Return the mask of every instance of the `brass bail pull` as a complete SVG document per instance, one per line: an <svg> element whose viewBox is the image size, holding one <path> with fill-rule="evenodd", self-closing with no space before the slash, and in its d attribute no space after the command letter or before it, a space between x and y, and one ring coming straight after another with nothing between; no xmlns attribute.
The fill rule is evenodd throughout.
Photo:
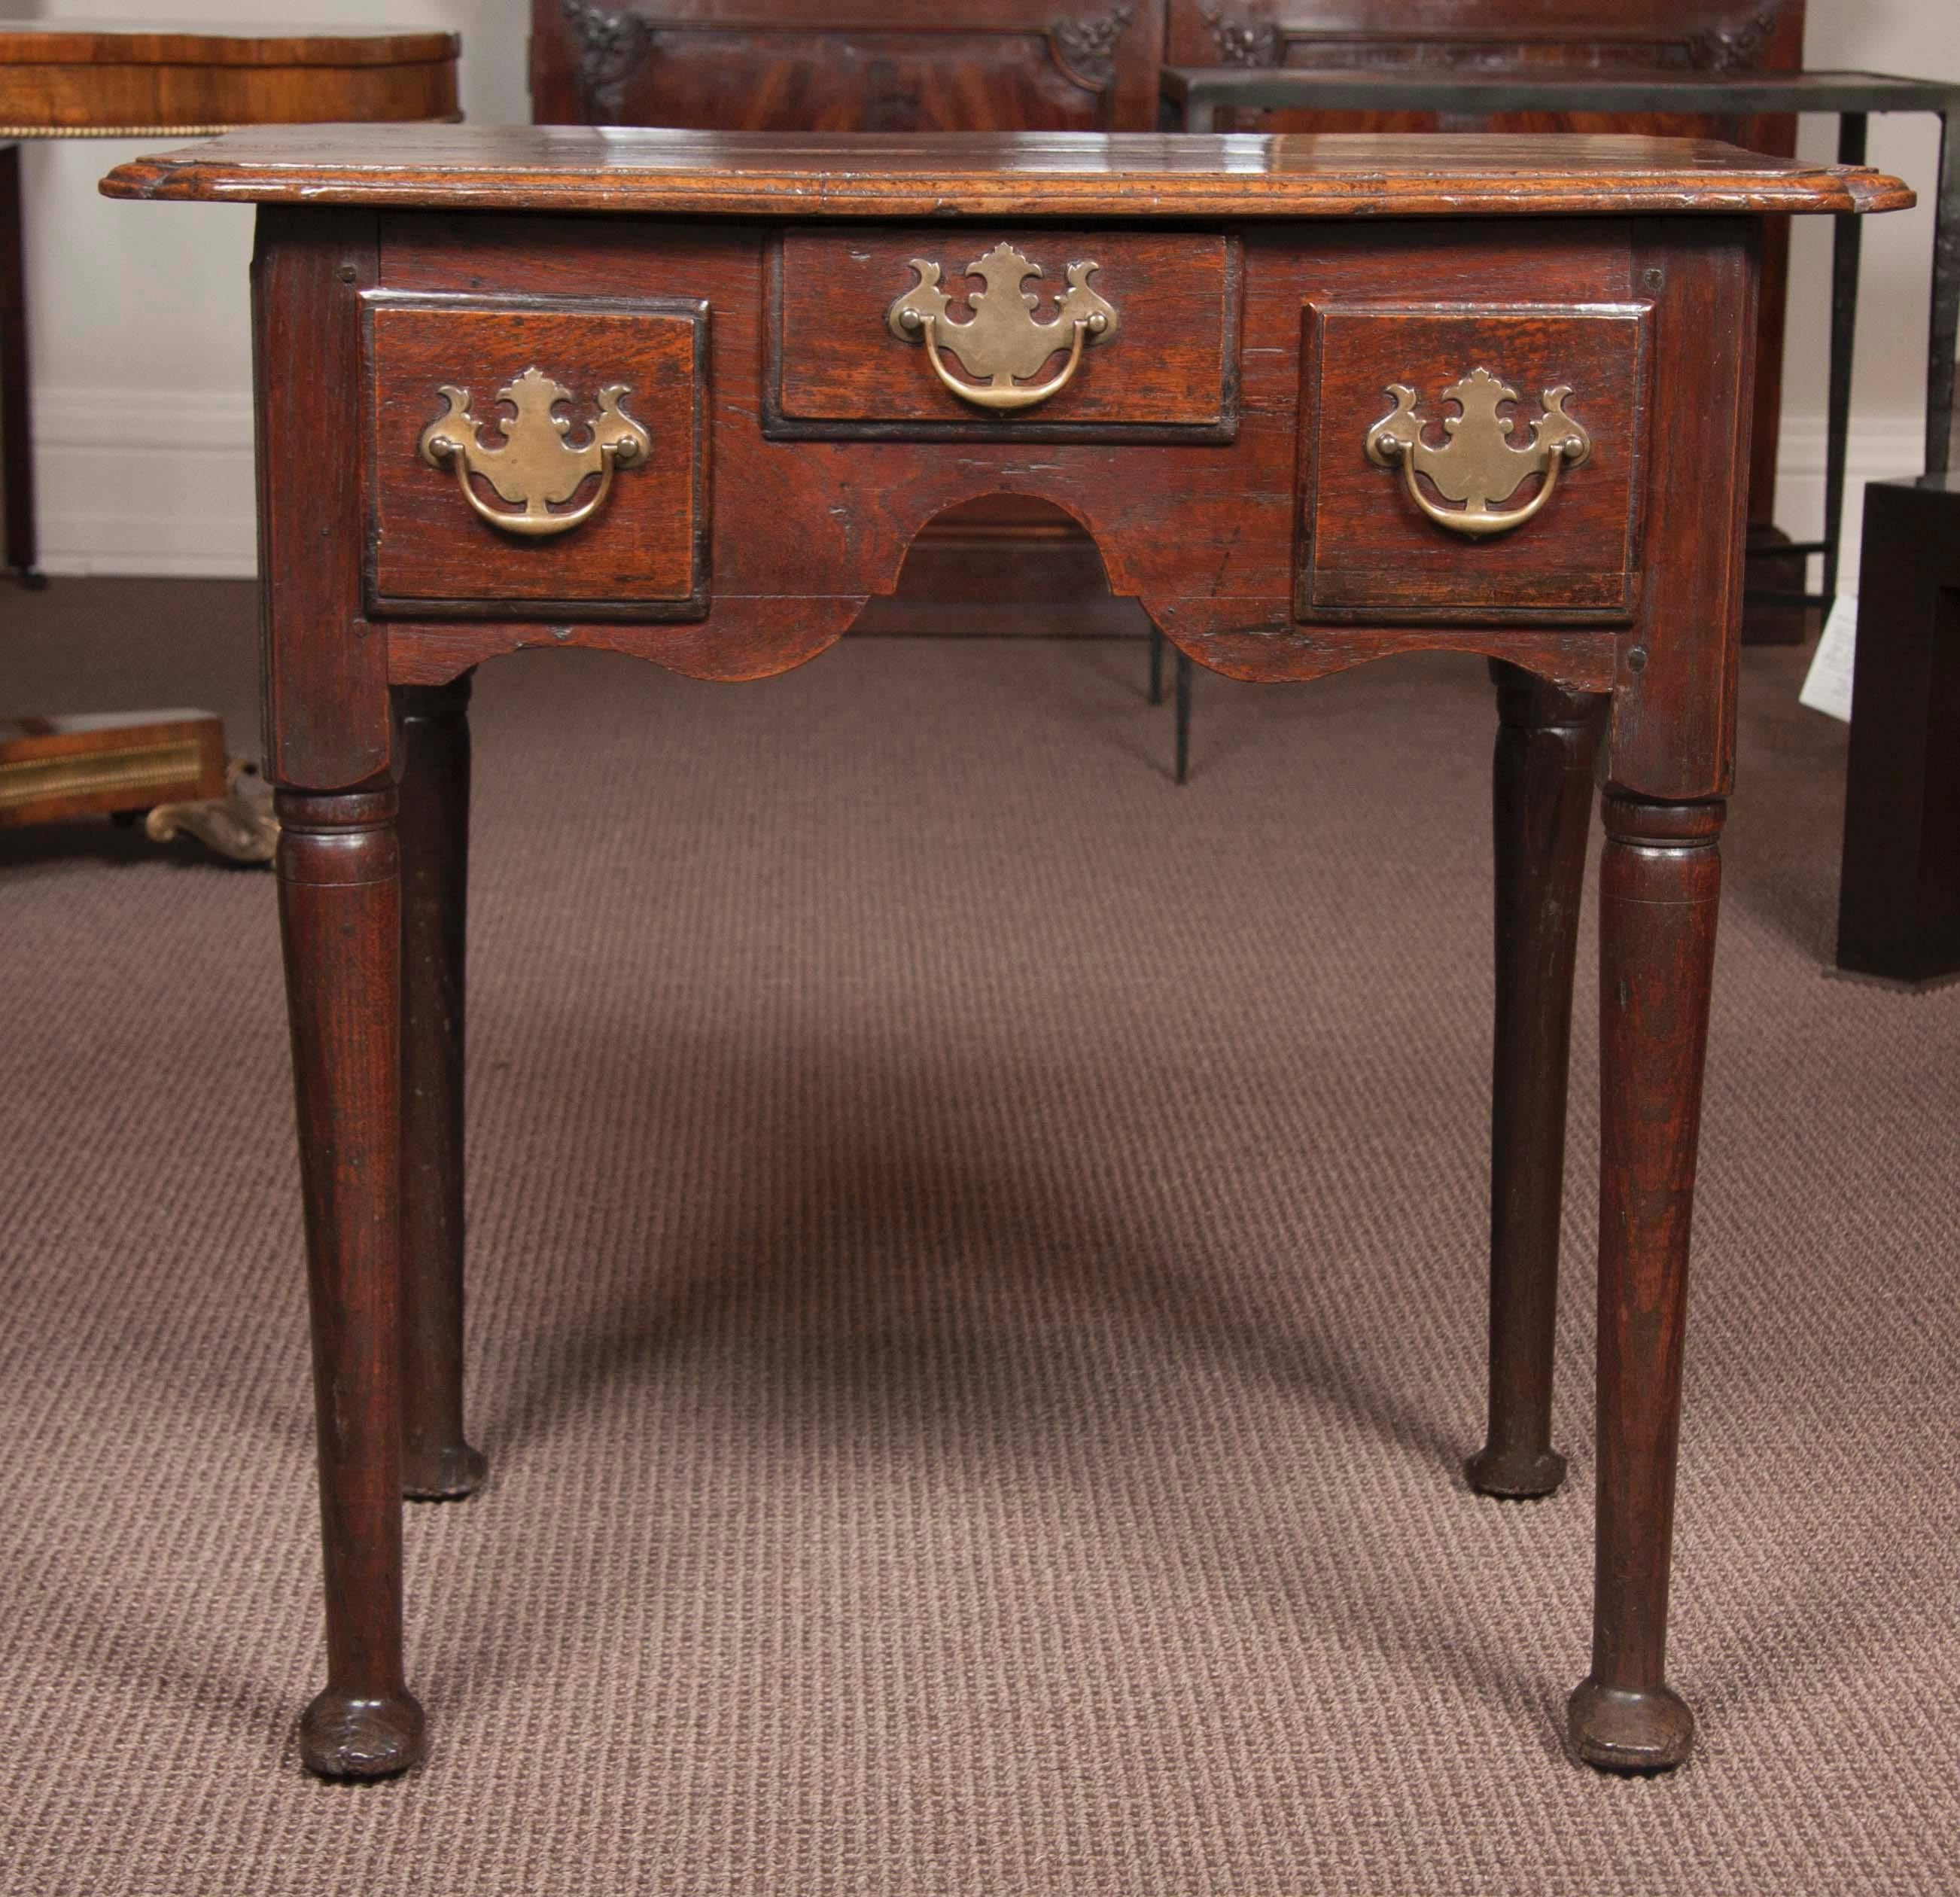
<svg viewBox="0 0 1960 1897"><path fill-rule="evenodd" d="M1564 409L1572 390L1564 384L1543 391L1544 414L1533 423L1528 444L1512 444L1513 419L1497 413L1500 406L1517 403L1517 392L1480 367L1440 391L1440 399L1460 412L1443 420L1448 441L1439 448L1423 440L1424 420L1416 412L1418 393L1410 385L1391 383L1386 390L1395 405L1390 413L1371 425L1364 441L1369 461L1385 469L1400 466L1405 491L1424 516L1452 532L1482 538L1513 530L1529 520L1550 501L1562 468L1579 466L1590 456L1591 438ZM1538 491L1526 505L1506 511L1496 508L1534 474L1543 477ZM1424 492L1424 480L1455 507L1440 506Z"/></svg>
<svg viewBox="0 0 1960 1897"><path fill-rule="evenodd" d="M574 448L565 441L572 425L555 412L572 399L569 390L533 367L498 392L498 400L515 410L514 419L497 424L505 439L501 447L486 447L481 437L483 424L470 413L469 391L451 384L440 387L446 411L424 430L418 443L418 457L429 467L453 469L462 495L477 516L501 532L527 537L567 532L593 516L606 500L616 469L645 461L652 446L644 428L624 412L621 399L630 392L625 384L609 384L597 391L598 416L588 425L587 441ZM596 474L598 485L589 498L574 508L555 511ZM472 476L480 476L514 511L492 505L480 496Z"/></svg>
<svg viewBox="0 0 1960 1897"><path fill-rule="evenodd" d="M886 311L886 327L902 342L924 342L931 368L943 387L964 402L996 412L1026 409L1047 400L1069 385L1081 362L1085 346L1112 340L1119 326L1117 310L1090 286L1087 279L1101 267L1093 260L1070 263L1055 317L1045 323L1036 317L1039 299L1020 287L1026 280L1042 275L1042 269L1004 242L969 266L965 275L982 278L986 287L967 298L972 314L965 322L952 320L940 264L921 258L911 260L916 281ZM1058 351L1068 350L1064 366L1044 382L1029 382ZM975 382L953 374L943 358L953 355Z"/></svg>

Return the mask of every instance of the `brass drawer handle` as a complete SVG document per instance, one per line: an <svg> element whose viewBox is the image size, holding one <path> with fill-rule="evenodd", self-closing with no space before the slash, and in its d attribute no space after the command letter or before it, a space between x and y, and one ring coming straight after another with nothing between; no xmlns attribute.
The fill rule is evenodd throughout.
<svg viewBox="0 0 1960 1897"><path fill-rule="evenodd" d="M939 263L918 258L910 261L917 280L886 311L887 327L902 341L924 342L933 371L947 390L966 403L998 412L1026 409L1048 399L1069 384L1082 358L1084 345L1107 342L1119 327L1116 309L1088 285L1088 278L1101 267L1093 260L1070 263L1065 272L1068 285L1051 321L1037 320L1039 298L1021 290L1024 280L1043 275L1041 267L1004 242L968 266L966 275L982 277L987 288L969 294L970 319L963 323L950 320ZM1070 351L1064 368L1047 381L1030 387L1017 382L1033 374L1064 345ZM956 377L944 364L941 348L954 355L969 374L987 379L978 384Z"/></svg>
<svg viewBox="0 0 1960 1897"><path fill-rule="evenodd" d="M1517 393L1481 367L1441 391L1442 401L1456 404L1460 412L1443 419L1449 440L1440 448L1423 441L1424 420L1415 413L1418 393L1404 384L1387 385L1395 408L1369 428L1365 446L1369 461L1383 468L1400 464L1408 495L1427 517L1453 532L1479 538L1510 531L1528 521L1550 501L1561 467L1580 466L1589 457L1592 444L1585 430L1567 414L1562 405L1572 390L1564 384L1543 391L1544 415L1532 424L1531 441L1522 447L1510 443L1513 421L1497 413L1499 406L1518 401ZM1534 473L1544 476L1540 490L1526 506L1508 511L1494 511L1491 503L1503 501ZM1425 477L1456 508L1443 508L1424 495L1418 475Z"/></svg>
<svg viewBox="0 0 1960 1897"><path fill-rule="evenodd" d="M628 386L612 384L597 391L598 413L584 446L571 447L564 438L572 425L553 411L572 399L569 390L533 367L498 392L498 401L515 409L514 419L496 424L506 441L503 447L485 447L480 438L481 424L469 411L469 391L450 384L438 389L447 403L444 413L424 430L418 443L419 458L431 468L452 468L464 498L482 519L501 532L523 536L552 535L568 531L593 515L607 497L616 468L644 461L651 452L648 434L619 406ZM596 473L599 485L588 501L567 512L551 512L551 504L567 501ZM481 475L501 499L522 510L512 513L488 505L476 492L472 475Z"/></svg>

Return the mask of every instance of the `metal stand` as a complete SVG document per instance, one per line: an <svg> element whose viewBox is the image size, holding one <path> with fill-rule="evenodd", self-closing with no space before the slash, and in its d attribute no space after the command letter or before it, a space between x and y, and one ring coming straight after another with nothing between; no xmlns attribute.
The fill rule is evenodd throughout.
<svg viewBox="0 0 1960 1897"><path fill-rule="evenodd" d="M4 478L5 559L22 585L33 590L46 587L46 578L38 568L27 325L27 305L19 145L0 144L0 478Z"/></svg>
<svg viewBox="0 0 1960 1897"><path fill-rule="evenodd" d="M1182 650L1176 654L1175 670L1175 781L1182 787L1187 782L1188 776L1193 664ZM1149 632L1149 679L1148 702L1154 706L1162 704L1163 659L1167 642L1161 632L1153 624Z"/></svg>

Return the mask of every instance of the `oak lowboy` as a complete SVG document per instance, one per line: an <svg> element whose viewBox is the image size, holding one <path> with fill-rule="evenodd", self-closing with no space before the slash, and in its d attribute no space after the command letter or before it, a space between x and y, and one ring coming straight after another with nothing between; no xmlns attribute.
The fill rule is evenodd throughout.
<svg viewBox="0 0 1960 1897"><path fill-rule="evenodd" d="M1444 647L1488 654L1499 688L1494 794L1497 901L1489 1436L1468 1473L1487 1494L1545 1495L1564 1472L1551 1440L1551 1365L1572 969L1596 743L1605 743L1597 1529L1592 1666L1568 1712L1574 1749L1594 1764L1637 1770L1679 1762L1693 1727L1663 1668L1685 1277L1724 803L1729 788L1760 212L1882 210L1911 202L1895 180L1690 143L1628 138L1016 137L840 138L438 128L376 136L321 129L234 137L117 170L110 195L259 202L255 269L269 763L282 816L280 869L313 1296L327 1594L329 1682L302 1722L307 1763L332 1774L382 1774L422 1755L424 1720L402 1669L400 1497L467 1494L485 1472L463 1431L460 1367L463 958L469 668L518 647L604 646L705 678L762 678L812 658L894 583L913 536L945 508L994 493L1054 501L1093 533L1112 581L1195 660L1248 680L1301 680L1399 651Z"/></svg>

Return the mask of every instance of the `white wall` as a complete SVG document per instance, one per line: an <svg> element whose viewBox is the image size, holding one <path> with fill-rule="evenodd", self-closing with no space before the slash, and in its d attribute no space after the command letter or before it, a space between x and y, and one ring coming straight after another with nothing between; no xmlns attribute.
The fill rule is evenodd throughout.
<svg viewBox="0 0 1960 1897"><path fill-rule="evenodd" d="M49 571L250 575L254 562L246 284L251 214L244 208L111 204L94 191L100 173L144 145L91 141L30 144L25 152L43 559ZM1931 215L1926 206L1867 222L1850 466L1856 480L1916 472L1920 464ZM1807 538L1821 523L1830 221L1797 220L1786 367L1778 521ZM521 121L529 113L524 77L527 0L335 0L336 24L438 25L462 32L464 110L477 123ZM1809 0L1807 62L1960 79L1960 18L1953 0ZM1937 151L1932 121L1920 117L1873 119L1869 161L1930 189ZM199 18L253 25L320 18L320 0L198 0ZM43 18L168 20L181 11L181 0L43 0ZM1806 120L1800 150L1815 158L1834 156L1835 121ZM0 0L0 12L33 13L28 0ZM1846 519L1854 534L1861 508L1854 487Z"/></svg>

